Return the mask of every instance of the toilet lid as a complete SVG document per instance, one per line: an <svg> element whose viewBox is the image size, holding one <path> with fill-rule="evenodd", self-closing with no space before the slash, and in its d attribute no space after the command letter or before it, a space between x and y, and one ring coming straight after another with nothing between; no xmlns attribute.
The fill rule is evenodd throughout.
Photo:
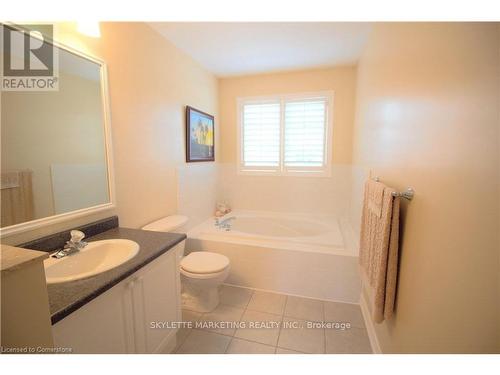
<svg viewBox="0 0 500 375"><path fill-rule="evenodd" d="M188 217L181 215L171 215L158 220L151 223L141 228L144 230L163 232L173 231L184 225L188 221Z"/></svg>
<svg viewBox="0 0 500 375"><path fill-rule="evenodd" d="M181 260L180 264L181 268L188 272L201 274L214 273L224 270L229 264L229 259L225 256L220 254L204 251L199 252L193 252L188 255Z"/></svg>

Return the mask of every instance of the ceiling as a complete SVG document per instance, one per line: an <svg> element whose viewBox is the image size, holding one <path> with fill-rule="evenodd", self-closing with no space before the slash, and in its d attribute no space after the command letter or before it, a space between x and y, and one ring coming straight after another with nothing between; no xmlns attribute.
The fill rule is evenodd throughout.
<svg viewBox="0 0 500 375"><path fill-rule="evenodd" d="M330 66L355 64L359 59L371 28L370 23L312 22L280 23L203 23L161 22L148 24L162 35L208 70L220 77L312 68Z"/></svg>

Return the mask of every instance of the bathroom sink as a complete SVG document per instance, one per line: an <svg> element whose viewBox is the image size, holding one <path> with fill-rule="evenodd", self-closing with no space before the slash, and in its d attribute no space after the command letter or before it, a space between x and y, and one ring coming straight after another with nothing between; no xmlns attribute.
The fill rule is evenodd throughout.
<svg viewBox="0 0 500 375"><path fill-rule="evenodd" d="M123 239L112 239L92 242L78 252L59 259L51 257L44 261L46 280L48 284L62 283L81 279L96 275L114 268L126 262L134 257L139 252L139 245L134 241Z"/></svg>

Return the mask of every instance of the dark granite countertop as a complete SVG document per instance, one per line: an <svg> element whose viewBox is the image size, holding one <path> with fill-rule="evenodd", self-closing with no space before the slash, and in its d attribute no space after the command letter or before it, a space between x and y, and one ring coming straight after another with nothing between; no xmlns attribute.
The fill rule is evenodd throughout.
<svg viewBox="0 0 500 375"><path fill-rule="evenodd" d="M86 279L78 280L66 283L48 285L48 290L50 309L52 324L54 324L78 309L158 257L166 252L186 238L186 234L156 232L125 228L114 228L85 239L89 242L108 239L127 239L132 240L138 243L140 247L138 254L135 257L118 267Z"/></svg>

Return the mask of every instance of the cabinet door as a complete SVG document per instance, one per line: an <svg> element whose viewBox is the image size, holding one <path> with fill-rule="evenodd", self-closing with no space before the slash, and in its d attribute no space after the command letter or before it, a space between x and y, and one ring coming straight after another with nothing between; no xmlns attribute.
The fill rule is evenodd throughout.
<svg viewBox="0 0 500 375"><path fill-rule="evenodd" d="M125 281L116 285L62 320L52 326L55 347L68 347L73 349L73 353L133 353L135 349L133 340L132 297L131 293L130 282Z"/></svg>
<svg viewBox="0 0 500 375"><path fill-rule="evenodd" d="M181 243L149 264L137 273L134 281L133 298L135 321L136 348L138 352L147 353L167 352L175 346L175 335L178 329L166 327L162 328L153 328L152 324L159 323L171 324L180 320L180 282L178 264L178 253L185 243Z"/></svg>

